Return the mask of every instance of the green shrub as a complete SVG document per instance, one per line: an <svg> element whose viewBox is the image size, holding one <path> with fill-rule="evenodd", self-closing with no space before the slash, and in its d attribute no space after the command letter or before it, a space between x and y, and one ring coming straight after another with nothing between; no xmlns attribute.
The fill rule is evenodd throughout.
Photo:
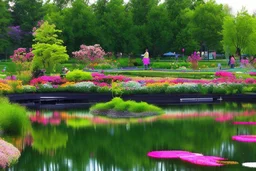
<svg viewBox="0 0 256 171"><path fill-rule="evenodd" d="M67 73L66 75L66 79L69 81L79 82L80 81L86 81L91 80L93 79L91 73L89 72L85 72L81 70L74 70L72 71Z"/></svg>
<svg viewBox="0 0 256 171"><path fill-rule="evenodd" d="M158 114L159 114L163 113L162 109L159 108L153 105L149 105L148 103L144 102L136 103L138 102L132 101L123 101L121 98L117 97L106 103L99 103L91 107L90 110L92 112L96 110L99 110L104 111L113 109L117 111L128 111L133 113L150 112L155 112Z"/></svg>
<svg viewBox="0 0 256 171"><path fill-rule="evenodd" d="M5 133L16 134L21 134L24 129L27 128L30 123L27 115L26 114L26 109L23 107L17 104L10 104L8 100L5 98L0 98L0 106L1 110L0 115L0 129L2 129Z"/></svg>

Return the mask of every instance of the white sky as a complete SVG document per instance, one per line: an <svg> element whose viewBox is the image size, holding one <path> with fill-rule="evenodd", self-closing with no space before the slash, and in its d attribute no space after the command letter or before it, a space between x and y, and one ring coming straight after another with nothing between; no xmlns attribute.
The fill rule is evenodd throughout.
<svg viewBox="0 0 256 171"><path fill-rule="evenodd" d="M256 0L216 0L217 3L226 4L227 4L232 8L232 12L236 14L236 13L242 9L242 7L245 7L251 15L255 10L256 12Z"/></svg>

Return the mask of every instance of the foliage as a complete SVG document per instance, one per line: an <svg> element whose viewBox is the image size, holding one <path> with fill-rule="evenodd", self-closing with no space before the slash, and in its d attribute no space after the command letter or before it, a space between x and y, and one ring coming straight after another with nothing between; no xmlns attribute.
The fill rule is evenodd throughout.
<svg viewBox="0 0 256 171"><path fill-rule="evenodd" d="M124 101L120 98L118 97L114 97L110 102L104 103L99 103L91 107L90 110L92 112L96 110L106 111L107 110L113 109L117 111L128 111L133 113L150 112L155 112L158 114L159 114L163 113L162 109L159 108L153 105L149 105L149 104L145 102L141 102L139 103L134 101L128 100L129 101Z"/></svg>
<svg viewBox="0 0 256 171"><path fill-rule="evenodd" d="M200 46L202 51L205 51L209 49L213 49L217 50L220 49L220 42L222 39L222 35L219 33L223 30L222 29L223 20L226 14L225 15L225 10L223 10L223 5L221 4L217 4L215 0L211 0L197 6L193 12L191 18L191 22L189 26L194 39L195 39Z"/></svg>
<svg viewBox="0 0 256 171"><path fill-rule="evenodd" d="M27 129L30 123L26 114L26 109L17 104L11 104L7 99L3 98L1 98L0 104L1 108L0 119L0 129L4 131L4 133L11 134L19 135L22 134L25 129Z"/></svg>
<svg viewBox="0 0 256 171"><path fill-rule="evenodd" d="M43 4L43 2L38 0L13 0L14 5L11 7L10 8L12 11L12 15L13 23L12 25L16 26L20 26L21 30L22 30L23 36L21 40L21 45L24 47L31 47L33 38L31 33L32 29L40 19L42 19L45 14L42 8Z"/></svg>
<svg viewBox="0 0 256 171"><path fill-rule="evenodd" d="M57 64L63 62L67 61L69 57L66 53L66 47L62 45L63 41L59 39L58 38L57 32L58 33L62 31L55 29L55 25L51 25L47 21L42 23L38 29L34 32L34 38L35 44L33 44L33 48L32 52L35 56L32 62L32 69L35 70L41 68L46 69L47 73L55 70Z"/></svg>
<svg viewBox="0 0 256 171"><path fill-rule="evenodd" d="M14 54L11 56L10 57L13 63L14 62L16 65L17 71L20 71L18 72L29 70L31 66L31 61L33 60L34 54L32 53L32 49L29 49L28 53L26 49L27 48L19 48L15 50L14 49Z"/></svg>
<svg viewBox="0 0 256 171"><path fill-rule="evenodd" d="M67 73L66 75L66 79L69 81L76 81L74 82L81 81L88 81L93 79L92 74L90 72L86 72L81 70L74 70L72 71Z"/></svg>
<svg viewBox="0 0 256 171"><path fill-rule="evenodd" d="M99 63L101 63L104 59L105 52L104 51L100 46L100 45L95 44L97 45L91 46L81 45L80 48L80 50L72 53L76 59L77 58L80 61L86 64L87 67L92 68L93 68L94 64Z"/></svg>
<svg viewBox="0 0 256 171"><path fill-rule="evenodd" d="M198 61L202 60L202 59L199 54L198 54L195 52L189 56L188 57L188 61L191 62L192 68L194 70L198 69Z"/></svg>
<svg viewBox="0 0 256 171"><path fill-rule="evenodd" d="M256 43L256 31L255 27L256 25L256 21L255 17L248 14L248 12L243 9L243 10L239 12L236 16L226 16L223 25L223 32L222 30L223 38L223 46L224 50L230 54L234 54L238 51L240 51L239 57L241 53L246 54L255 54L256 52L254 47Z"/></svg>
<svg viewBox="0 0 256 171"><path fill-rule="evenodd" d="M1 24L0 33L0 53L2 53L2 55L5 51L6 53L5 48L7 48L9 44L8 36L7 35L8 31L8 27L11 19L10 14L7 8L7 2L3 0L0 0L0 26Z"/></svg>

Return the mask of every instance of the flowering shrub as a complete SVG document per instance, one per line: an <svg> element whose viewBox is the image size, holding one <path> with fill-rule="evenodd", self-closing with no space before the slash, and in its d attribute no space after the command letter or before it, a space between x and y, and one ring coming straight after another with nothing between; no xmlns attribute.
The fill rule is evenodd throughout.
<svg viewBox="0 0 256 171"><path fill-rule="evenodd" d="M91 89L89 88L95 87L95 84L92 82L81 82L77 83L71 86L78 88L86 88Z"/></svg>
<svg viewBox="0 0 256 171"><path fill-rule="evenodd" d="M11 144L4 141L5 140L0 139L0 168L3 168L4 169L14 163L17 162L18 158L20 157L20 153L18 149Z"/></svg>
<svg viewBox="0 0 256 171"><path fill-rule="evenodd" d="M220 77L234 77L234 74L232 72L222 71L217 71L215 74L215 76Z"/></svg>
<svg viewBox="0 0 256 171"><path fill-rule="evenodd" d="M130 81L126 82L122 82L120 85L122 88L127 89L141 89L142 85L141 87L141 84L135 81Z"/></svg>
<svg viewBox="0 0 256 171"><path fill-rule="evenodd" d="M256 72L250 72L249 75L254 76L256 76Z"/></svg>
<svg viewBox="0 0 256 171"><path fill-rule="evenodd" d="M94 46L90 46L82 45L80 46L80 50L72 53L76 59L80 60L81 61L87 65L88 67L93 68L93 66L97 63L101 63L104 59L103 57L105 54L104 50L100 47L100 45L95 44Z"/></svg>
<svg viewBox="0 0 256 171"><path fill-rule="evenodd" d="M40 76L42 77L35 78L30 81L30 85L35 85L48 83L55 84L59 84L63 83L63 81L60 76Z"/></svg>
<svg viewBox="0 0 256 171"><path fill-rule="evenodd" d="M198 61L202 60L202 59L199 54L198 55L195 51L192 55L191 53L191 56L188 57L188 61L191 62L192 68L192 69L196 70L194 69L198 69Z"/></svg>
<svg viewBox="0 0 256 171"><path fill-rule="evenodd" d="M71 86L75 84L75 82L67 82L63 84L59 87L64 87Z"/></svg>
<svg viewBox="0 0 256 171"><path fill-rule="evenodd" d="M122 75L111 76L111 75L106 76L106 75L99 73L92 73L93 79L93 81L98 82L105 82L109 84L113 81L116 82L126 82L131 80L131 79Z"/></svg>
<svg viewBox="0 0 256 171"><path fill-rule="evenodd" d="M12 87L5 83L0 82L0 94L5 93L10 93L12 91Z"/></svg>
<svg viewBox="0 0 256 171"><path fill-rule="evenodd" d="M17 79L15 75L10 75L12 76L8 76L4 79L9 80L16 80Z"/></svg>
<svg viewBox="0 0 256 171"><path fill-rule="evenodd" d="M11 56L10 57L12 61L13 62L15 63L18 71L29 70L31 65L31 61L33 60L34 54L32 53L32 49L30 48L28 52L27 52L26 48L19 48L16 50L14 50L14 54Z"/></svg>

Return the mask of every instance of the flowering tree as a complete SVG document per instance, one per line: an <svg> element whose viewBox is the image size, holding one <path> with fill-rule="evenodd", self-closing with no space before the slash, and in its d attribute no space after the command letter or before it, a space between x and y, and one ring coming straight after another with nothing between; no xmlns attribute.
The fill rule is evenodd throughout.
<svg viewBox="0 0 256 171"><path fill-rule="evenodd" d="M26 48L19 48L15 50L14 49L14 54L11 56L10 57L13 63L14 62L16 65L17 69L19 72L22 71L29 70L32 63L30 62L33 60L34 54L32 53L32 49L30 48L28 52L27 52Z"/></svg>
<svg viewBox="0 0 256 171"><path fill-rule="evenodd" d="M195 51L193 54L190 54L192 55L188 57L188 61L191 62L192 66L192 69L196 70L197 68L198 70L198 61L202 59L199 54L198 55Z"/></svg>
<svg viewBox="0 0 256 171"><path fill-rule="evenodd" d="M102 62L105 59L103 58L106 53L105 52L101 47L100 45L96 44L94 46L90 46L82 45L80 46L80 50L78 51L72 52L75 58L82 62L86 64L87 67L94 68L94 66L98 63Z"/></svg>

